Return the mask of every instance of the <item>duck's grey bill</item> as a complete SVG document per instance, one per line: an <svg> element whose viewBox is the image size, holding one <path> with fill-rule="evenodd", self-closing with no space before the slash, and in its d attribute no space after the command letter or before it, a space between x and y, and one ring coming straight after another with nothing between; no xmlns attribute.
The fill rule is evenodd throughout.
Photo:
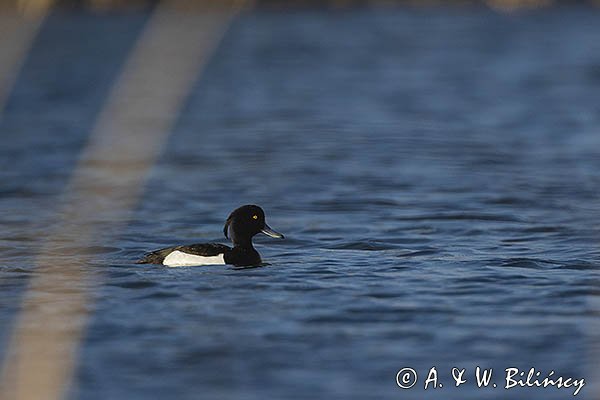
<svg viewBox="0 0 600 400"><path fill-rule="evenodd" d="M282 239L284 238L284 235L273 230L267 225L265 223L265 227L260 231L264 234L273 238L277 238Z"/></svg>

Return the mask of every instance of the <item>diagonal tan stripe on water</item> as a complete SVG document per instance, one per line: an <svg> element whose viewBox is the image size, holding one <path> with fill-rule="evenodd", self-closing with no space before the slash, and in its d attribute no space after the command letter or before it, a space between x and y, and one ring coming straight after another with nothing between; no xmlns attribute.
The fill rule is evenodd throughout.
<svg viewBox="0 0 600 400"><path fill-rule="evenodd" d="M108 233L117 232L138 200L147 173L155 161L186 97L200 70L234 14L243 3L232 1L206 2L166 1L157 6L114 86L100 115L64 196L57 226L49 232L36 262L36 270L23 301L22 309L15 324L0 377L0 400L51 400L65 398L73 374L79 345L93 304L89 291L90 285L97 276L86 270L91 244ZM66 246L76 254L64 257L59 249Z"/></svg>

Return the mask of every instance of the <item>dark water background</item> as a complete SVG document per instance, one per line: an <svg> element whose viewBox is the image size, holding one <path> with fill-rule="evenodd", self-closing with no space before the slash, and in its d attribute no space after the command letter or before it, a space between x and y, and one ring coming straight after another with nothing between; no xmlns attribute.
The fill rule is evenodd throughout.
<svg viewBox="0 0 600 400"><path fill-rule="evenodd" d="M95 308L80 356L73 399L304 399L509 398L572 399L572 389L476 389L473 381L453 389L448 368L478 366L500 370L513 366L587 379L588 384L577 398L593 398L599 350L600 267L600 12L584 8L561 8L507 16L476 8L418 10L257 12L236 19L192 93L129 226L113 243L99 242L93 268L104 276L96 286ZM104 16L56 13L46 22L24 66L0 124L0 351L2 355L37 248L110 86L148 16L136 14ZM268 267L240 270L218 266L174 269L130 264L144 251L171 244L222 240L222 221L232 209L248 202L264 206L270 225L288 236L284 242L258 237L258 247ZM420 374L419 386L405 392L395 385L395 374L402 367L414 367ZM444 389L422 391L423 375L432 366L437 366Z"/></svg>

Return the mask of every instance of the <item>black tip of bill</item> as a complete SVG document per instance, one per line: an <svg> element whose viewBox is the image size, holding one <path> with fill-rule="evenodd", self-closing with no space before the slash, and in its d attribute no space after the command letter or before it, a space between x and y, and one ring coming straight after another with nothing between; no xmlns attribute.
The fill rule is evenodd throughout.
<svg viewBox="0 0 600 400"><path fill-rule="evenodd" d="M275 231L265 224L264 228L260 231L264 234L270 237L274 238L283 239L284 237L284 235Z"/></svg>

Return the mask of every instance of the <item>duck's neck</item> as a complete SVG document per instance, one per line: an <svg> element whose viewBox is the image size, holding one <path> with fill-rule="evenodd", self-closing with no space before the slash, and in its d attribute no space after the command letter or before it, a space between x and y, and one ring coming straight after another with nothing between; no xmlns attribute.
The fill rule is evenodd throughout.
<svg viewBox="0 0 600 400"><path fill-rule="evenodd" d="M234 248L246 249L250 249L254 250L253 244L251 238L247 239L239 240L236 238L233 242Z"/></svg>
<svg viewBox="0 0 600 400"><path fill-rule="evenodd" d="M259 265L262 263L261 258L258 252L254 248L250 239L246 241L234 241L234 245L233 250L225 254L225 263L238 266Z"/></svg>

